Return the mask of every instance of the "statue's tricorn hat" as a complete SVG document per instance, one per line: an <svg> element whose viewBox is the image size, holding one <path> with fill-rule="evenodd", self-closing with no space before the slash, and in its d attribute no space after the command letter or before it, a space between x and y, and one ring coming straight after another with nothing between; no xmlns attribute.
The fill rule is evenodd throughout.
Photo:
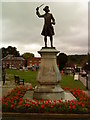
<svg viewBox="0 0 90 120"><path fill-rule="evenodd" d="M49 6L45 6L45 8L43 9L45 12L49 12L50 10L49 11Z"/></svg>

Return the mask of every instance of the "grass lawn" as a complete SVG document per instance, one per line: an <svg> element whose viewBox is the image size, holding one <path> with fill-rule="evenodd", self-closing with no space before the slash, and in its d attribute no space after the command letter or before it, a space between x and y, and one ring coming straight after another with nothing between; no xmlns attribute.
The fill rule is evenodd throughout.
<svg viewBox="0 0 90 120"><path fill-rule="evenodd" d="M14 75L19 75L19 76L22 80L22 78L26 81L24 82L29 82L33 84L31 85L35 86L37 83L36 79L37 73L37 71L33 71L27 70L29 71L23 71L17 70L7 69L6 72L6 76L7 80L14 80ZM61 87L64 88L66 87L71 88L76 88L84 90L86 90L85 86L78 80L79 81L74 81L73 78L73 76L68 75L64 75L60 78L62 78L60 84Z"/></svg>
<svg viewBox="0 0 90 120"><path fill-rule="evenodd" d="M72 89L75 88L79 89L86 90L86 87L82 84L80 80L76 81L73 79L73 76L67 75L63 75L60 83L60 86L63 88L67 87Z"/></svg>
<svg viewBox="0 0 90 120"><path fill-rule="evenodd" d="M25 82L27 82L32 83L32 84L34 87L37 83L36 79L37 73L36 71L32 71L28 70L28 71L17 70L7 69L6 72L6 76L7 80L14 80L14 75L18 75L22 80L23 78Z"/></svg>

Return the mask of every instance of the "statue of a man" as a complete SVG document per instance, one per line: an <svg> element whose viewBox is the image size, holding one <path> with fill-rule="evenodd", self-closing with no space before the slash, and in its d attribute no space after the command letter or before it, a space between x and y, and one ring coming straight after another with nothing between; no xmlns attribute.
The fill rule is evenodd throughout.
<svg viewBox="0 0 90 120"><path fill-rule="evenodd" d="M49 10L49 6L45 6L45 8L43 9L45 12L45 14L44 15L40 15L39 11L39 7L36 8L36 13L38 17L42 18L43 16L44 20L44 25L41 35L45 36L44 37L45 45L46 48L47 46L47 36L49 36L50 37L51 47L53 47L53 40L54 30L52 24L55 25L55 20L52 14L48 12L51 10Z"/></svg>

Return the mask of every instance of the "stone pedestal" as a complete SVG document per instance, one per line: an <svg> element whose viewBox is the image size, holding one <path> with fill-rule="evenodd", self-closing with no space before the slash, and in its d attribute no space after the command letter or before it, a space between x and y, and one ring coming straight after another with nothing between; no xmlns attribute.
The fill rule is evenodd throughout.
<svg viewBox="0 0 90 120"><path fill-rule="evenodd" d="M56 61L56 57L57 53L58 53L60 52L56 50L55 47L51 48L52 47L46 47L48 48L43 47L40 51L37 52L41 55L41 61L40 68L38 72L37 78L38 84L35 88L34 92L33 97L37 99L50 99L54 100L54 99L58 100L59 99L64 99L64 91L59 85L60 79L61 81L61 77Z"/></svg>

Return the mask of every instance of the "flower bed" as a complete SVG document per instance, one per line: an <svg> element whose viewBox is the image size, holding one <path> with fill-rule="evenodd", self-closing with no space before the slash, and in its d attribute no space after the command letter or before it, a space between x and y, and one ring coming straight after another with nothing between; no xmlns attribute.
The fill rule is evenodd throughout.
<svg viewBox="0 0 90 120"><path fill-rule="evenodd" d="M5 98L5 95L2 99L2 108L3 112L17 112L22 113L22 112L26 113L24 112L31 113L87 113L89 112L90 104L90 97L87 96L87 94L85 94L82 90L76 89L71 90L67 88L63 89L65 90L69 90L77 99L77 101L72 101L74 100L68 101L66 101L64 102L60 100L53 100L55 101L50 100L46 100L42 99L43 100L39 100L33 99L35 100L31 100L25 99L24 101L23 97L27 90L28 90L26 86L19 86L21 87L17 87L10 92ZM30 85L30 89L31 91L31 87Z"/></svg>

